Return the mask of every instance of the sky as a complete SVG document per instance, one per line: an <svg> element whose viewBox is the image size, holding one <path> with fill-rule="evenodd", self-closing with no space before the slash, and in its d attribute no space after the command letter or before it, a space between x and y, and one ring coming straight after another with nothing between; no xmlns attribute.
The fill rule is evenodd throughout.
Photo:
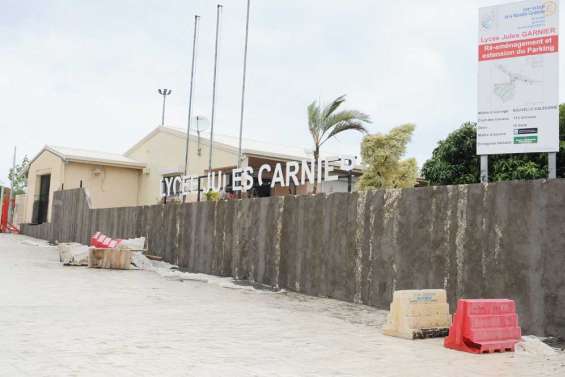
<svg viewBox="0 0 565 377"><path fill-rule="evenodd" d="M314 100L327 102L343 94L348 95L345 107L360 110L370 115L373 121L369 128L371 133L385 132L403 123L414 123L417 127L405 156L416 158L420 166L429 158L437 143L464 122L476 120L478 8L502 3L496 0L397 0L388 2L373 0L252 0L244 138L311 149L312 140L307 127L306 106ZM196 72L193 113L210 117L216 12L216 0L0 0L0 181L6 182L14 147L18 147L18 161L26 154L32 159L46 144L122 153L161 123L161 100L157 88L172 88L167 104L166 125L186 128L194 14L201 15ZM239 129L246 0L224 0L219 61L216 133L236 136ZM362 135L352 132L324 145L324 153L358 153Z"/></svg>

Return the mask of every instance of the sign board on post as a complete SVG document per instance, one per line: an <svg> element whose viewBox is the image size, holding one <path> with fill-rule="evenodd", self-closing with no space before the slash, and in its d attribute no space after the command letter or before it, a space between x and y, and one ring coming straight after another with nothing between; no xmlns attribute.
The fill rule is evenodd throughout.
<svg viewBox="0 0 565 377"><path fill-rule="evenodd" d="M504 5L481 8L479 18L478 116L477 135L477 155L483 155L516 153L559 152L558 40L559 8L558 0L528 0Z"/></svg>

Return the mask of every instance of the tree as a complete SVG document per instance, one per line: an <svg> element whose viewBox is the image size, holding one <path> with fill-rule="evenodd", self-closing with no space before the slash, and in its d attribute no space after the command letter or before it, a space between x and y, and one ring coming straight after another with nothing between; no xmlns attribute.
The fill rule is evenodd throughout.
<svg viewBox="0 0 565 377"><path fill-rule="evenodd" d="M560 151L557 157L557 173L558 177L565 177L565 104L561 104L559 108L559 116L560 138Z"/></svg>
<svg viewBox="0 0 565 377"><path fill-rule="evenodd" d="M476 154L476 123L466 122L460 128L449 134L445 140L439 142L437 147L432 154L432 158L424 163L421 173L423 177L433 185L464 184L479 182L480 174L479 158Z"/></svg>
<svg viewBox="0 0 565 377"><path fill-rule="evenodd" d="M387 134L378 134L366 136L361 145L361 153L363 161L368 165L360 179L359 188L363 190L378 188L405 188L415 186L417 175L417 165L415 159L400 160L406 151L406 146L410 141L415 128L414 124L406 124L393 129Z"/></svg>
<svg viewBox="0 0 565 377"><path fill-rule="evenodd" d="M430 159L423 164L422 173L423 177L433 185L467 184L480 182L480 161L476 153L476 123L466 122L458 129L450 134L445 140L439 142ZM496 181L534 179L546 178L548 173L547 153L534 153L532 154L517 154L489 156L489 180ZM557 158L557 177L565 177L565 104L561 104L559 108L560 148Z"/></svg>
<svg viewBox="0 0 565 377"><path fill-rule="evenodd" d="M24 194L27 186L27 182L26 171L29 164L29 160L27 156L25 156L20 164L16 164L15 169L11 168L8 175L8 178L13 185L14 195Z"/></svg>
<svg viewBox="0 0 565 377"><path fill-rule="evenodd" d="M220 200L220 193L212 190L213 189L208 189L210 190L205 193L206 200L209 201L215 202Z"/></svg>
<svg viewBox="0 0 565 377"><path fill-rule="evenodd" d="M339 108L346 100L345 96L340 96L323 108L321 104L315 101L310 104L307 109L308 117L308 126L314 142L314 156L315 164L317 164L319 159L321 146L330 139L343 132L350 131L355 131L363 133L368 133L365 125L372 122L368 115L356 110L346 110L338 111ZM317 193L317 181L314 181L313 188L313 193Z"/></svg>

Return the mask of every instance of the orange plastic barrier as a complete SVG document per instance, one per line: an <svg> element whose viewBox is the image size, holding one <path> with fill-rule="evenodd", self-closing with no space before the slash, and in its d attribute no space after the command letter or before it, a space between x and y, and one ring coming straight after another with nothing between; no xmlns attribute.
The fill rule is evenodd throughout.
<svg viewBox="0 0 565 377"><path fill-rule="evenodd" d="M521 331L518 322L514 300L500 299L460 299L457 306L457 310L453 317L453 321L448 336L443 343L445 347L452 349L473 353L513 352L516 344L521 338Z"/></svg>

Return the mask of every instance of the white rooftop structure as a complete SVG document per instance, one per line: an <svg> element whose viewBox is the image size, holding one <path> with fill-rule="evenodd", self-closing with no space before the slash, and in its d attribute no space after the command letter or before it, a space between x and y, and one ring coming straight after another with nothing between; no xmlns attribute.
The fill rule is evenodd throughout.
<svg viewBox="0 0 565 377"><path fill-rule="evenodd" d="M145 167L145 163L133 160L120 154L103 152L81 149L47 145L30 161L30 165L34 161L45 151L49 151L67 162L78 162L122 167L138 169L142 169Z"/></svg>
<svg viewBox="0 0 565 377"><path fill-rule="evenodd" d="M304 148L292 146L276 144L258 140L244 138L242 141L242 154L256 156L269 157L286 160L300 160L313 158L313 154ZM235 136L231 136L215 133L214 134L214 143L220 144L236 151L239 149L239 138ZM175 132L184 138L186 138L186 130L175 127L166 126L166 128ZM205 136L200 136L204 143L211 142L209 138ZM191 133L191 138L198 135Z"/></svg>
<svg viewBox="0 0 565 377"><path fill-rule="evenodd" d="M278 144L246 138L242 139L242 155L280 161L293 161L308 160L313 158L313 147L307 148L303 146L291 146ZM159 126L130 148L123 154L127 156L139 146L143 144L158 133L163 132L173 135L186 141L186 130L181 128L170 126ZM215 147L237 153L239 146L239 138L235 136L231 136L223 134L215 133L213 142ZM340 154L322 151L320 158L331 159L340 156ZM199 138L201 144L209 144L209 135L201 134ZM197 133L191 131L190 140L191 145L198 137ZM360 170L362 166L358 160L355 169ZM182 171L182 167L178 167L175 171Z"/></svg>

